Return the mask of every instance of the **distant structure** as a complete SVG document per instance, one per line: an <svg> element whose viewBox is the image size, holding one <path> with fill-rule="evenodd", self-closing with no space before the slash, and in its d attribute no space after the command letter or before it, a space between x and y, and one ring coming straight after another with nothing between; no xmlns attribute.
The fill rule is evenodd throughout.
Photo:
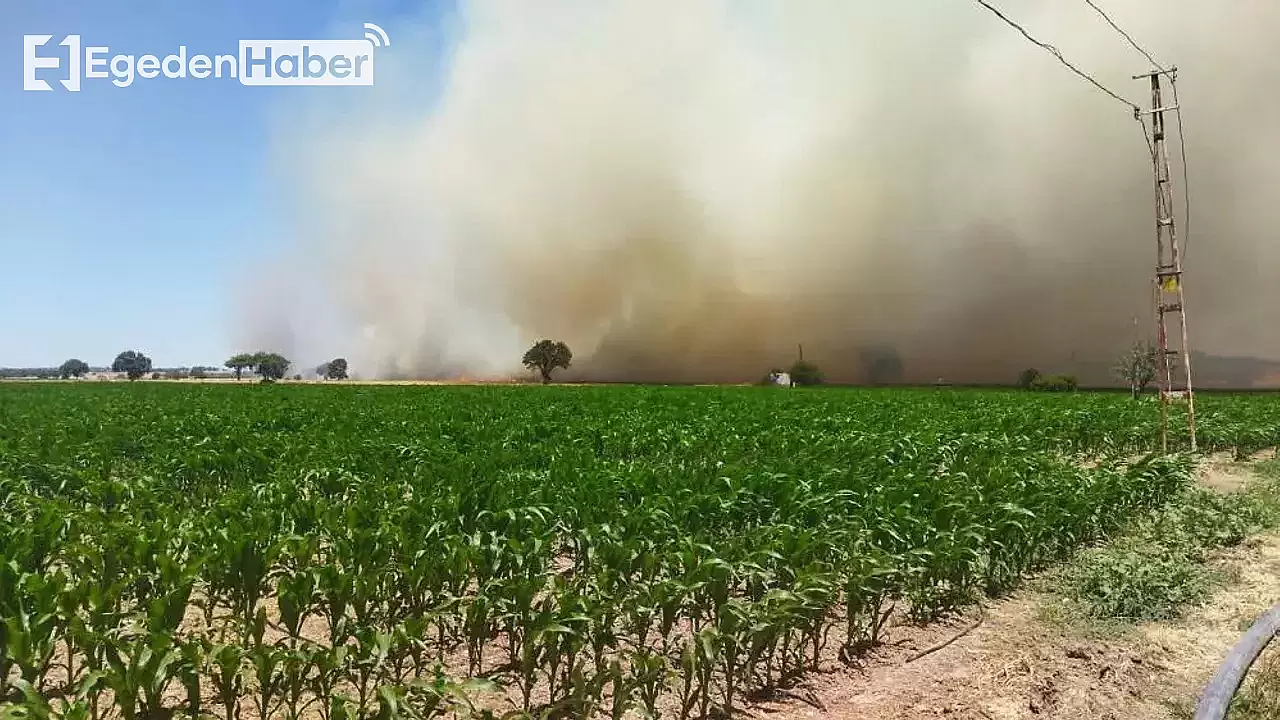
<svg viewBox="0 0 1280 720"><path fill-rule="evenodd" d="M84 375L84 380L89 381L112 381L125 378L125 373L120 373L108 371L93 371Z"/></svg>
<svg viewBox="0 0 1280 720"><path fill-rule="evenodd" d="M784 387L793 387L794 384L789 373L785 372L772 372L770 375L770 380L771 384Z"/></svg>

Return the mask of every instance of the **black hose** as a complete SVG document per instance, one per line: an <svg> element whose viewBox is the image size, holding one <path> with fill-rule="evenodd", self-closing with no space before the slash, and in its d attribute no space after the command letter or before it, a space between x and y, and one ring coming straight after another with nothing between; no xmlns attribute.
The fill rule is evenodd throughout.
<svg viewBox="0 0 1280 720"><path fill-rule="evenodd" d="M1280 605L1276 605L1256 621L1245 634L1231 649L1216 673L1205 688L1194 716L1194 720L1223 720L1234 696L1253 663L1280 630Z"/></svg>

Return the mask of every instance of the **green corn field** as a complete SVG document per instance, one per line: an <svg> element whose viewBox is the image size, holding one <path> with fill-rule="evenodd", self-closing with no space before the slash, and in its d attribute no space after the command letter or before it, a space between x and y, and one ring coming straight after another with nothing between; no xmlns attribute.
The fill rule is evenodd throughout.
<svg viewBox="0 0 1280 720"><path fill-rule="evenodd" d="M0 386L0 712L6 718L250 718L610 717L696 718L736 713L754 696L832 664L854 660L878 643L890 617L925 622L1015 586L1021 579L1170 498L1191 480L1192 457L1157 454L1157 409L1121 394L1050 394L942 389L779 391L765 388L292 386L31 384ZM1280 397L1203 395L1196 399L1202 451L1231 449L1242 455L1280 444Z"/></svg>

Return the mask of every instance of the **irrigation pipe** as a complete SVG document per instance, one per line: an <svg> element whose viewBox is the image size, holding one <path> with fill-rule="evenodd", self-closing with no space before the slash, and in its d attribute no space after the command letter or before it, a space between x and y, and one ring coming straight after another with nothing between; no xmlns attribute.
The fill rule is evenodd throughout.
<svg viewBox="0 0 1280 720"><path fill-rule="evenodd" d="M1254 623L1241 639L1233 646L1204 690L1193 720L1223 720L1234 696L1253 663L1280 630L1280 605L1276 605Z"/></svg>

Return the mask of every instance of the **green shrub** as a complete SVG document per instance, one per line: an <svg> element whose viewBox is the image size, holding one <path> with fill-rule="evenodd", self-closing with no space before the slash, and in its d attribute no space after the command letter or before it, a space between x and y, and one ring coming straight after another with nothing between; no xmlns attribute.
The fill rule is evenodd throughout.
<svg viewBox="0 0 1280 720"><path fill-rule="evenodd" d="M1063 574L1065 595L1083 604L1091 615L1101 618L1135 620L1155 620L1172 618L1207 592L1213 584L1213 575L1204 565L1208 551L1235 545L1272 524L1275 512L1258 498L1246 493L1221 494L1193 486L1171 504L1136 523L1125 536L1107 546L1082 552Z"/></svg>
<svg viewBox="0 0 1280 720"><path fill-rule="evenodd" d="M1030 382L1030 389L1039 391L1060 392L1070 392L1075 391L1078 387L1078 382L1075 376L1069 375L1038 376Z"/></svg>
<svg viewBox="0 0 1280 720"><path fill-rule="evenodd" d="M1034 368L1028 368L1020 373L1017 382L1017 386L1023 389L1031 389L1036 382L1042 377L1040 371Z"/></svg>
<svg viewBox="0 0 1280 720"><path fill-rule="evenodd" d="M1201 551L1233 546L1274 524L1274 510L1253 494L1239 492L1225 495L1202 487L1193 487L1187 491L1185 500L1172 504L1155 515L1147 535L1159 538L1167 545L1179 545Z"/></svg>
<svg viewBox="0 0 1280 720"><path fill-rule="evenodd" d="M1203 595L1210 586L1210 576L1197 560L1180 548L1126 538L1106 547L1084 552L1068 570L1066 577L1066 594L1085 605L1091 615L1101 618L1136 620L1155 620L1175 617L1180 609Z"/></svg>

